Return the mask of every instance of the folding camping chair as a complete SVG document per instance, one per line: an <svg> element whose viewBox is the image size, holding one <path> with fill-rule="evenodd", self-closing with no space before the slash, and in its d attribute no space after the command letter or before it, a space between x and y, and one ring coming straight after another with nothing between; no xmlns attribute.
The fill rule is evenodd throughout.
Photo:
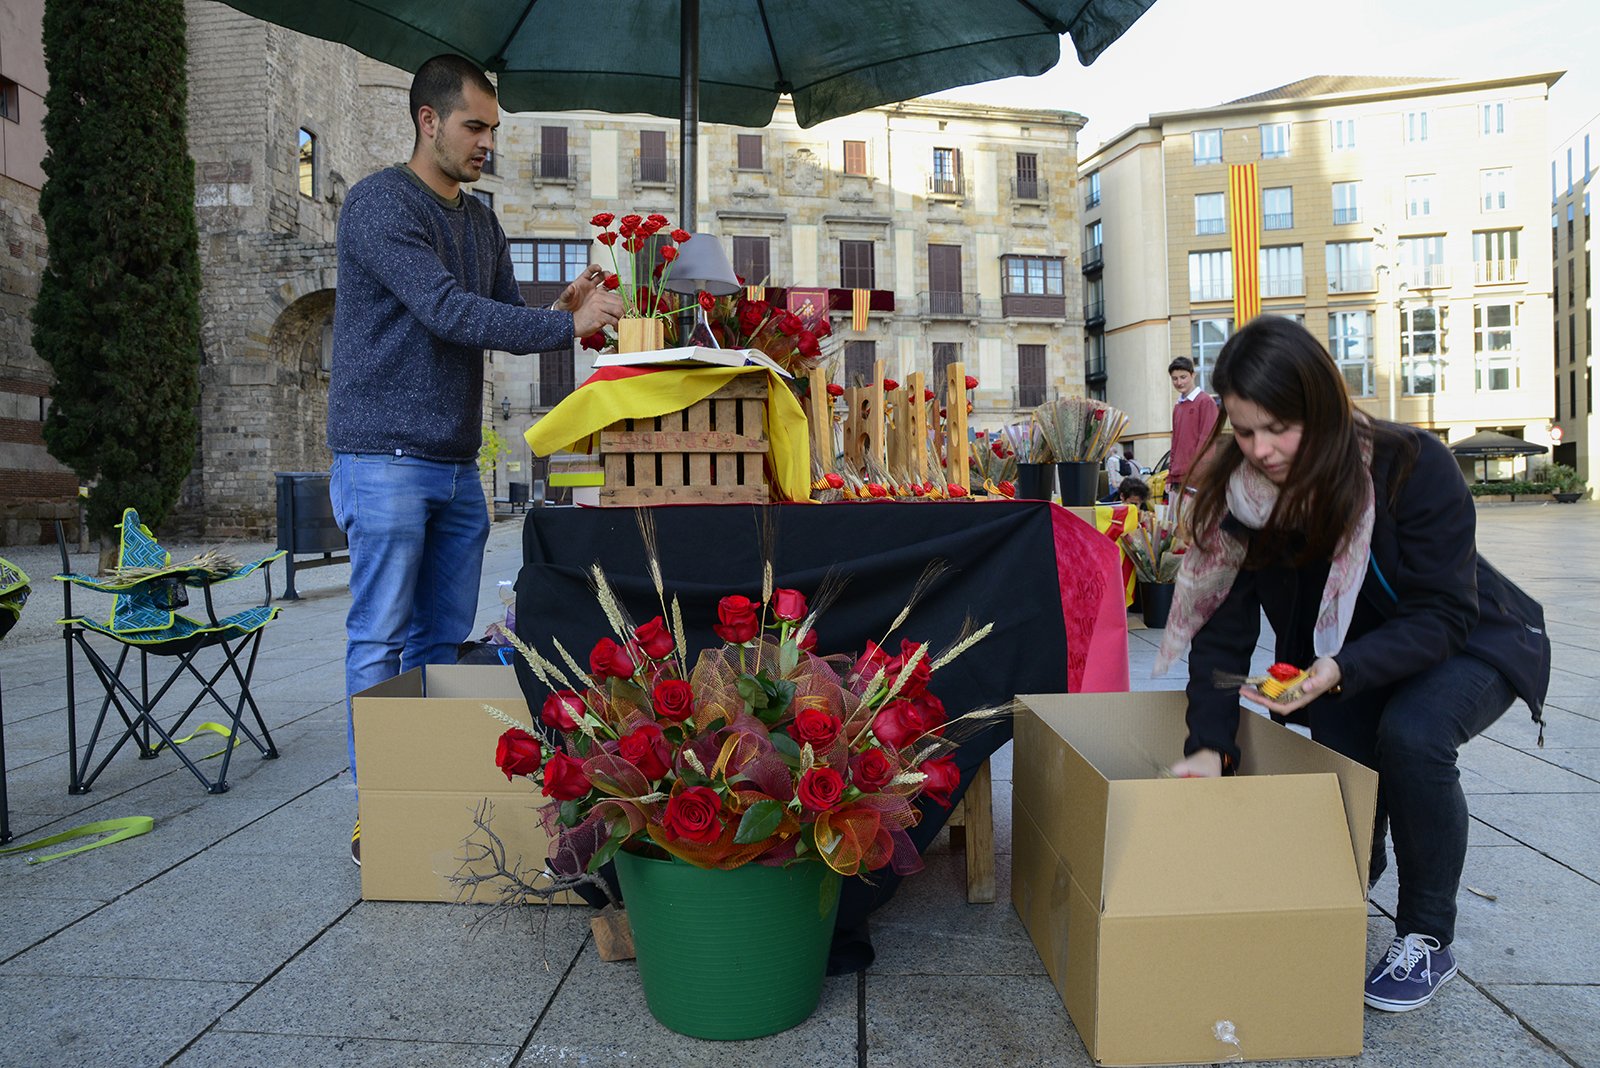
<svg viewBox="0 0 1600 1068"><path fill-rule="evenodd" d="M131 739L143 759L154 759L162 748L170 748L210 793L224 793L231 756L241 737L254 745L266 760L279 755L249 689L263 628L279 611L272 603L270 564L285 554L282 550L250 564L224 567L199 560L176 566L132 508L124 511L116 573L106 580L71 574L63 527L55 524L64 572L54 577L63 584L67 676L70 794L84 794L117 752ZM174 738L208 695L227 715L225 742L215 779L209 778ZM74 648L82 651L106 692L81 757L78 751ZM213 601L212 586L248 576L259 569L265 578L264 603L218 618ZM156 717L157 706L179 680L187 676L199 682L200 690L177 717L164 726ZM110 618L105 623L74 614L71 597L74 587L115 596ZM188 606L190 589L202 591L207 615L203 622L180 614L175 610ZM223 661L207 678L194 664L197 654L209 648L221 649ZM105 636L122 646L113 666L89 642L89 633ZM170 658L176 661L165 680L151 693L150 658ZM231 704L215 687L229 671L240 688ZM132 652L138 650L138 693L123 674ZM124 726L102 735L111 709L116 711ZM242 721L246 706L252 714L259 737ZM96 749L106 743L111 747L91 770Z"/></svg>
<svg viewBox="0 0 1600 1068"><path fill-rule="evenodd" d="M4 638L17 621L30 593L29 578L21 568L0 557L0 638ZM5 779L5 760L3 703L0 703L0 845L12 839L9 821L8 796Z"/></svg>

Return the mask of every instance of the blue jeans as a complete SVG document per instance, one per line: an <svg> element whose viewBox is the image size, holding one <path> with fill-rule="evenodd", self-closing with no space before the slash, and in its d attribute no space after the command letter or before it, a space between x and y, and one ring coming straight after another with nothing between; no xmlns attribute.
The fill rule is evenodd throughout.
<svg viewBox="0 0 1600 1068"><path fill-rule="evenodd" d="M347 617L346 691L349 764L354 779L356 759L349 697L421 664L456 662L458 645L469 637L476 613L484 551L489 531L489 519L476 464L439 462L381 454L336 454L331 469L330 495L336 519L350 545L352 604Z"/></svg>
<svg viewBox="0 0 1600 1068"><path fill-rule="evenodd" d="M1386 817L1392 837L1398 877L1397 934L1427 934L1446 946L1453 942L1457 893L1467 849L1468 809L1456 762L1459 748L1498 719L1516 698L1510 684L1496 668L1464 652L1427 671L1396 684L1361 694L1318 700L1309 706L1311 732L1316 741L1379 772L1378 812L1373 845L1371 877L1374 881L1385 866L1384 838Z"/></svg>

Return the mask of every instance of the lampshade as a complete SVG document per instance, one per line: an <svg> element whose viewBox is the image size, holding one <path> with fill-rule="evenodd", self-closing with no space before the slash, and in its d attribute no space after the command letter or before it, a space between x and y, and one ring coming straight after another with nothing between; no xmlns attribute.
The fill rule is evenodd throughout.
<svg viewBox="0 0 1600 1068"><path fill-rule="evenodd" d="M673 262L664 287L673 292L691 294L704 290L714 296L726 296L734 293L741 287L719 240L713 235L698 233L679 246L679 255Z"/></svg>

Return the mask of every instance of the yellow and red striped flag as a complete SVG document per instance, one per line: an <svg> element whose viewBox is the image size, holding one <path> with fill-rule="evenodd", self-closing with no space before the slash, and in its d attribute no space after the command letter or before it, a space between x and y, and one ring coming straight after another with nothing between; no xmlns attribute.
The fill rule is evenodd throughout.
<svg viewBox="0 0 1600 1068"><path fill-rule="evenodd" d="M766 286L757 284L746 285L746 299L752 301L764 301L766 298Z"/></svg>
<svg viewBox="0 0 1600 1068"><path fill-rule="evenodd" d="M1229 222L1234 281L1234 301L1235 327L1240 327L1261 313L1259 265L1261 224L1260 190L1256 163L1229 166Z"/></svg>
<svg viewBox="0 0 1600 1068"><path fill-rule="evenodd" d="M865 289L857 288L852 290L852 329L856 332L865 332L868 328L868 315L870 304L870 291Z"/></svg>

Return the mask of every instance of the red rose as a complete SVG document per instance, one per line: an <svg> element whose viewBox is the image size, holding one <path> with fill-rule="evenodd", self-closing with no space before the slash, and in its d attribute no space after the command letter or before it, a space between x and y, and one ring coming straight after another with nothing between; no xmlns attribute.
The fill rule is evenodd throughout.
<svg viewBox="0 0 1600 1068"><path fill-rule="evenodd" d="M715 303L715 299L708 291L700 290L697 295L697 300L701 308L708 313L714 309Z"/></svg>
<svg viewBox="0 0 1600 1068"><path fill-rule="evenodd" d="M609 247L614 246L619 236L616 232L611 231L607 231L600 234L596 235L596 240L602 244Z"/></svg>
<svg viewBox="0 0 1600 1068"><path fill-rule="evenodd" d="M1267 669L1267 674L1273 679L1286 682L1296 677L1301 673L1299 668L1292 664L1284 662L1276 662Z"/></svg>
<svg viewBox="0 0 1600 1068"><path fill-rule="evenodd" d="M830 397L843 397L845 390L841 384L829 382L827 386L827 392Z"/></svg>
<svg viewBox="0 0 1600 1068"><path fill-rule="evenodd" d="M931 664L926 653L915 667L902 688L901 696L914 697L924 691L931 676ZM918 643L903 640L899 662L902 666L911 662L912 657L919 647Z"/></svg>
<svg viewBox="0 0 1600 1068"><path fill-rule="evenodd" d="M889 492L886 486L877 482L869 482L866 487L870 496L877 498L884 498L888 496Z"/></svg>
<svg viewBox="0 0 1600 1068"><path fill-rule="evenodd" d="M760 631L759 604L741 595L732 595L721 599L717 607L719 623L713 625L714 632L727 643L742 644L755 638Z"/></svg>
<svg viewBox="0 0 1600 1068"><path fill-rule="evenodd" d="M831 335L831 323L826 319L822 319L813 326L813 331L816 337L823 338Z"/></svg>
<svg viewBox="0 0 1600 1068"><path fill-rule="evenodd" d="M811 359L820 355L820 347L816 335L810 331L802 330L798 336L797 347L801 355Z"/></svg>
<svg viewBox="0 0 1600 1068"><path fill-rule="evenodd" d="M629 214L622 217L619 224L619 229L631 232L638 228L643 219L639 214Z"/></svg>
<svg viewBox="0 0 1600 1068"><path fill-rule="evenodd" d="M912 702L903 698L886 703L877 713L872 722L872 731L880 741L896 749L903 748L922 732L918 725L918 713Z"/></svg>
<svg viewBox="0 0 1600 1068"><path fill-rule="evenodd" d="M632 234L624 237L621 243L624 250L630 253L637 253L643 245L644 239L636 234Z"/></svg>
<svg viewBox="0 0 1600 1068"><path fill-rule="evenodd" d="M923 731L939 735L943 733L943 725L949 720L941 699L925 690L911 699L917 710L917 720Z"/></svg>
<svg viewBox="0 0 1600 1068"><path fill-rule="evenodd" d="M965 388L968 390L973 390L978 387L979 381L975 376L967 375L965 378Z"/></svg>
<svg viewBox="0 0 1600 1068"><path fill-rule="evenodd" d="M659 296L656 302L656 310L661 313L669 313L673 310L668 300L665 296Z"/></svg>
<svg viewBox="0 0 1600 1068"><path fill-rule="evenodd" d="M923 399L926 402L932 402L935 398L935 393L930 389L925 388ZM981 437L982 433L980 430L979 434Z"/></svg>
<svg viewBox="0 0 1600 1068"><path fill-rule="evenodd" d="M574 731L578 729L578 721L585 712L584 700L576 693L571 691L556 691L546 698L541 708L540 719L545 726L562 731Z"/></svg>
<svg viewBox="0 0 1600 1068"><path fill-rule="evenodd" d="M960 772L952 755L926 761L918 768L926 777L922 784L922 794L945 808L951 807L953 792L960 784Z"/></svg>
<svg viewBox="0 0 1600 1068"><path fill-rule="evenodd" d="M591 219L591 225L601 228L609 227L615 218L614 213L605 212L594 215Z"/></svg>
<svg viewBox="0 0 1600 1068"><path fill-rule="evenodd" d="M771 602L774 614L779 620L796 621L805 617L807 610L806 597L796 589L775 589Z"/></svg>
<svg viewBox="0 0 1600 1068"><path fill-rule="evenodd" d="M510 728L503 733L498 740L495 759L497 765L504 773L509 781L516 775L531 775L538 771L542 758L542 751L539 741L527 732L517 728Z"/></svg>
<svg viewBox="0 0 1600 1068"><path fill-rule="evenodd" d="M779 312L777 316L777 324L780 331L786 335L791 336L797 335L803 327L801 320L790 312Z"/></svg>
<svg viewBox="0 0 1600 1068"><path fill-rule="evenodd" d="M636 665L628 650L619 645L611 638L601 638L591 652L589 662L591 671L597 675L629 679L634 673Z"/></svg>
<svg viewBox="0 0 1600 1068"><path fill-rule="evenodd" d="M948 488L948 495L952 498L959 498L967 496L968 492L967 488L959 484L951 484Z"/></svg>
<svg viewBox="0 0 1600 1068"><path fill-rule="evenodd" d="M833 489L839 489L843 487L844 483L842 476L834 472L828 472L823 475L826 484Z"/></svg>
<svg viewBox="0 0 1600 1068"><path fill-rule="evenodd" d="M805 651L811 651L817 646L817 632L814 627L805 631L805 634L797 643L798 648Z"/></svg>
<svg viewBox="0 0 1600 1068"><path fill-rule="evenodd" d="M671 235L672 239L680 244L690 241L693 235L680 228L671 230Z"/></svg>
<svg viewBox="0 0 1600 1068"><path fill-rule="evenodd" d="M694 694L691 684L681 679L663 679L652 688L652 702L658 715L674 722L683 722L692 716L694 711Z"/></svg>
<svg viewBox="0 0 1600 1068"><path fill-rule="evenodd" d="M721 799L714 790L703 786L687 787L669 799L662 817L663 828L669 837L701 843L709 843L719 839L723 829L719 816L722 805Z"/></svg>
<svg viewBox="0 0 1600 1068"><path fill-rule="evenodd" d="M649 780L655 781L666 775L670 768L670 751L661 727L653 723L645 723L619 739L618 746L619 755L634 766Z"/></svg>
<svg viewBox="0 0 1600 1068"><path fill-rule="evenodd" d="M887 391L892 391L900 388L898 381L891 378L885 378L883 381L883 388Z"/></svg>
<svg viewBox="0 0 1600 1068"><path fill-rule="evenodd" d="M882 749L872 747L861 753L852 756L849 764L853 783L864 792L879 792L890 784L896 774L895 764Z"/></svg>
<svg viewBox="0 0 1600 1068"><path fill-rule="evenodd" d="M634 634L639 646L647 657L653 660L661 660L667 658L675 648L674 640L662 616L657 616L648 622L635 628Z"/></svg>
<svg viewBox="0 0 1600 1068"><path fill-rule="evenodd" d="M1004 458L1006 454L1004 443L998 438L990 443L991 452L998 458Z"/></svg>
<svg viewBox="0 0 1600 1068"><path fill-rule="evenodd" d="M668 220L666 216L659 213L651 213L646 217L649 222L655 224L658 228L667 224Z"/></svg>
<svg viewBox="0 0 1600 1068"><path fill-rule="evenodd" d="M581 339L581 346L585 349L596 351L603 349L607 343L606 337L603 331L596 331L596 332Z"/></svg>
<svg viewBox="0 0 1600 1068"><path fill-rule="evenodd" d="M854 667L854 673L864 681L869 681L881 670L887 671L891 659L882 648L875 643L869 640L864 651L858 659Z"/></svg>
<svg viewBox="0 0 1600 1068"><path fill-rule="evenodd" d="M669 245L661 248L660 255L661 260L665 263L671 263L678 255L678 248Z"/></svg>
<svg viewBox="0 0 1600 1068"><path fill-rule="evenodd" d="M1016 489L1013 483L1008 480L1003 480L998 483L996 487L1001 494L1007 497L1015 498L1016 494Z"/></svg>
<svg viewBox="0 0 1600 1068"><path fill-rule="evenodd" d="M802 745L809 743L816 749L824 749L830 746L838 739L843 727L842 722L839 717L822 708L806 707L799 712L789 727L789 732L796 742Z"/></svg>
<svg viewBox="0 0 1600 1068"><path fill-rule="evenodd" d="M582 762L573 758L562 752L553 753L544 768L544 784L541 791L544 795L558 801L575 800L584 796L591 790L591 784L583 770Z"/></svg>
<svg viewBox="0 0 1600 1068"><path fill-rule="evenodd" d="M611 291L618 289L620 282L619 276L614 273L609 273L604 276L601 283L604 289Z"/></svg>
<svg viewBox="0 0 1600 1068"><path fill-rule="evenodd" d="M761 324L766 314L754 310L754 302L746 302L740 306L738 316L739 328L746 334L753 334Z"/></svg>
<svg viewBox="0 0 1600 1068"><path fill-rule="evenodd" d="M803 775L797 787L797 795L806 808L816 811L821 811L833 808L843 799L844 781L839 772L824 766L814 766Z"/></svg>

